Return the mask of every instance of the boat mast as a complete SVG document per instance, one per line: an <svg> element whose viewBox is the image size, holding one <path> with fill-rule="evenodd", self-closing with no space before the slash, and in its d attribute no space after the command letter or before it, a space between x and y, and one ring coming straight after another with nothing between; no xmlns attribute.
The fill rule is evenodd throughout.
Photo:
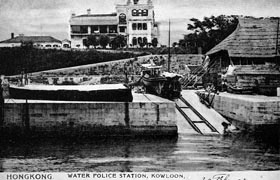
<svg viewBox="0 0 280 180"><path fill-rule="evenodd" d="M170 18L169 20L169 28L168 41L168 72L170 72L171 56L170 55Z"/></svg>

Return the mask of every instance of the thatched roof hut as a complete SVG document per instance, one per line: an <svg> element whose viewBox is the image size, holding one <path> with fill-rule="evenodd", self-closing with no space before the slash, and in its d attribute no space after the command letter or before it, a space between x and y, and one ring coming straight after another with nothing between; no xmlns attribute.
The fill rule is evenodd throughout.
<svg viewBox="0 0 280 180"><path fill-rule="evenodd" d="M229 56L230 57L234 57L257 58L272 58L280 56L280 50L279 46L280 42L279 29L279 18L239 18L239 23L236 29L233 33L220 43L208 52L207 51L207 55L213 55L221 51L227 51Z"/></svg>
<svg viewBox="0 0 280 180"><path fill-rule="evenodd" d="M230 64L236 67L234 72L235 76L234 84L240 87L246 87L250 86L256 82L260 88L260 94L274 95L277 87L280 87L280 43L279 22L279 18L240 18L239 23L235 31L220 43L216 46L206 53L210 58L211 67L209 67L210 73L206 82L211 82L218 86L221 84L220 76L225 73Z"/></svg>

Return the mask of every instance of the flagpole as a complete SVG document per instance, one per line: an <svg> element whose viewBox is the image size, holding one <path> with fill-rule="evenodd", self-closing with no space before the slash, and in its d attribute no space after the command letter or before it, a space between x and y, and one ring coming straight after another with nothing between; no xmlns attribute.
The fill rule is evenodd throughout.
<svg viewBox="0 0 280 180"><path fill-rule="evenodd" d="M168 41L168 72L170 72L171 56L170 55L170 18L169 20L169 28Z"/></svg>

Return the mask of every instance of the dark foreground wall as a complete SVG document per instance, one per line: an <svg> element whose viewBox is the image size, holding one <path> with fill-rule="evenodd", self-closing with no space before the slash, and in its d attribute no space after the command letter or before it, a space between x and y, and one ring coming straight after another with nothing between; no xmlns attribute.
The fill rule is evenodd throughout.
<svg viewBox="0 0 280 180"><path fill-rule="evenodd" d="M119 103L115 102L101 103L91 103L67 102L55 103L49 102L51 103L6 103L4 109L4 119L1 137L15 137L30 136L53 137L68 137L72 136L77 137L117 136L177 136L177 128L175 114L175 106L173 102L160 102L156 103L152 102L141 102Z"/></svg>

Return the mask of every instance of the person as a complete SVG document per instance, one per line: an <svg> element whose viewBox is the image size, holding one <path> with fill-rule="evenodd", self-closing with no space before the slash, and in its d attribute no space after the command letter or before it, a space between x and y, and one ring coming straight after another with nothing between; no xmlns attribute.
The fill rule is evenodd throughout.
<svg viewBox="0 0 280 180"><path fill-rule="evenodd" d="M224 127L223 134L224 136L228 136L232 133L231 132L229 129L229 125L231 125L225 122L222 122L222 126Z"/></svg>

